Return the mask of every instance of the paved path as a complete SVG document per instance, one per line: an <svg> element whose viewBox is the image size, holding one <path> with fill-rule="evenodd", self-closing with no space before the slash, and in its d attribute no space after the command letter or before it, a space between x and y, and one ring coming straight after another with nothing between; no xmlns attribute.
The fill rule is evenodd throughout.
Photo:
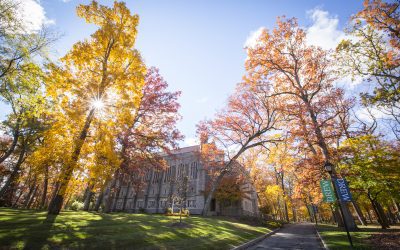
<svg viewBox="0 0 400 250"><path fill-rule="evenodd" d="M248 248L249 250L274 249L295 249L320 250L324 249L321 242L318 237L315 229L314 224L308 223L301 223L297 224L290 224L286 225L280 230L277 233L270 236L252 247Z"/></svg>

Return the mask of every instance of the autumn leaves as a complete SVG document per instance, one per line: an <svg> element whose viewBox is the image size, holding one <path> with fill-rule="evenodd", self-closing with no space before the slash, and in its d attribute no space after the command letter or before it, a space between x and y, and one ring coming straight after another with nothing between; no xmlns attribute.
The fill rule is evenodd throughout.
<svg viewBox="0 0 400 250"><path fill-rule="evenodd" d="M231 171L232 163L248 155L253 147L265 148L264 152L267 156L275 145L289 145L288 157L293 157L294 162L287 167L297 178L294 189L313 190L315 200L320 200L320 193L317 189L319 181L328 176L323 167L325 163L341 163L343 155L338 152L341 147L346 145L345 141L365 133L375 136L373 131L361 131L353 128L357 125L357 118L351 115L355 110L355 99L346 97L345 91L335 83L349 71L355 75L377 83L374 94L362 94L362 105L367 108L374 107L385 110L392 118L389 123L395 136L398 136L399 117L398 100L399 83L398 78L398 37L399 24L398 3L388 4L377 1L366 1L364 10L354 17L358 22L353 23L354 27L348 32L357 38L351 41L344 41L338 46L337 51L330 51L307 44L306 31L299 26L295 18L278 18L276 27L270 31L266 29L262 30L256 41L247 47L246 74L229 100L227 107L218 113L214 119L201 123L198 128L200 134L207 134L210 141L227 152L227 160L213 186L218 186L226 172ZM351 229L357 228L346 204L341 204ZM398 160L393 151L398 145L398 141L391 141L391 156ZM305 196L307 200L312 198L309 191L303 194L299 193L297 197ZM211 198L209 194L206 201L205 213ZM362 44L358 39L364 39ZM211 188L211 195L215 189ZM363 189L363 196L367 194Z"/></svg>
<svg viewBox="0 0 400 250"><path fill-rule="evenodd" d="M143 62L140 54L134 47L137 34L138 16L132 14L123 2L115 2L110 8L93 1L89 4L77 6L77 15L90 23L95 24L98 28L89 38L75 43L70 51L57 62L48 63L40 69L43 74L42 82L36 81L47 107L46 116L41 117L40 124L50 124L43 129L29 150L23 151L21 163L15 164L10 157L7 167L15 174L8 178L9 182L2 188L2 199L11 203L15 202L15 195L31 187L43 194L39 207L48 207L49 214L58 214L63 206L71 200L75 200L86 189L85 196L87 201L97 193L100 198L111 180L126 176L134 177L139 167L145 172L147 168L164 164L159 152L173 148L182 136L175 126L180 117L177 112L179 107L177 100L180 92L168 92L166 83L156 68L148 68ZM10 145L11 151L16 148L14 154L21 149L21 137L17 137L16 146ZM37 194L26 198L38 202ZM21 133L21 128L15 132ZM34 81L30 81L31 87ZM8 197L3 196L8 193Z"/></svg>

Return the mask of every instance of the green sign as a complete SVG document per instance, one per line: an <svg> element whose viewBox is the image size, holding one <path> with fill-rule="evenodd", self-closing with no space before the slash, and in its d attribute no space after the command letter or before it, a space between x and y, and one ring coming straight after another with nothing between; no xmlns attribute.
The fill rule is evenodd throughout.
<svg viewBox="0 0 400 250"><path fill-rule="evenodd" d="M327 203L333 202L337 201L336 200L334 193L334 191L332 187L331 182L330 180L321 180L320 183L321 189L323 194L323 198L324 202L329 202Z"/></svg>

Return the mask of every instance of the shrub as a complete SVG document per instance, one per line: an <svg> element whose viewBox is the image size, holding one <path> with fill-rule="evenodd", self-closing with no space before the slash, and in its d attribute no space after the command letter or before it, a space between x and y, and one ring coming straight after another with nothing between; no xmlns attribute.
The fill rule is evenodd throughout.
<svg viewBox="0 0 400 250"><path fill-rule="evenodd" d="M189 209L182 209L181 211L182 215L189 216L190 214L190 213Z"/></svg>
<svg viewBox="0 0 400 250"><path fill-rule="evenodd" d="M180 212L174 213L172 212L172 208L167 208L166 211L165 215L166 214L168 216L180 216L180 215L184 217L188 217L190 214L189 210L187 209L182 209L180 214Z"/></svg>
<svg viewBox="0 0 400 250"><path fill-rule="evenodd" d="M73 201L69 208L72 210L76 211L81 210L83 209L84 205L83 203L76 200L74 201Z"/></svg>

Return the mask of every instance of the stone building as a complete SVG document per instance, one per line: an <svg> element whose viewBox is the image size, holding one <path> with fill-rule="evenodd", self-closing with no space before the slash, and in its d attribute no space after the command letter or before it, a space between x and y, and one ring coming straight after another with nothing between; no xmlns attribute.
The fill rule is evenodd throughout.
<svg viewBox="0 0 400 250"><path fill-rule="evenodd" d="M163 171L153 171L149 172L144 176L143 184L136 194L132 184L128 183L120 185L118 193L112 202L112 210L117 211L135 212L142 211L149 213L164 213L168 207L171 207L171 197L176 194L179 183L183 174L187 176L186 208L190 210L190 214L201 214L205 203L205 193L206 186L210 179L200 160L200 145L182 148L174 151L164 157L169 166ZM214 215L241 216L241 215L254 216L258 215L258 203L256 191L250 182L246 181L240 187L244 194L240 200L234 202L212 199L210 206L210 213Z"/></svg>

